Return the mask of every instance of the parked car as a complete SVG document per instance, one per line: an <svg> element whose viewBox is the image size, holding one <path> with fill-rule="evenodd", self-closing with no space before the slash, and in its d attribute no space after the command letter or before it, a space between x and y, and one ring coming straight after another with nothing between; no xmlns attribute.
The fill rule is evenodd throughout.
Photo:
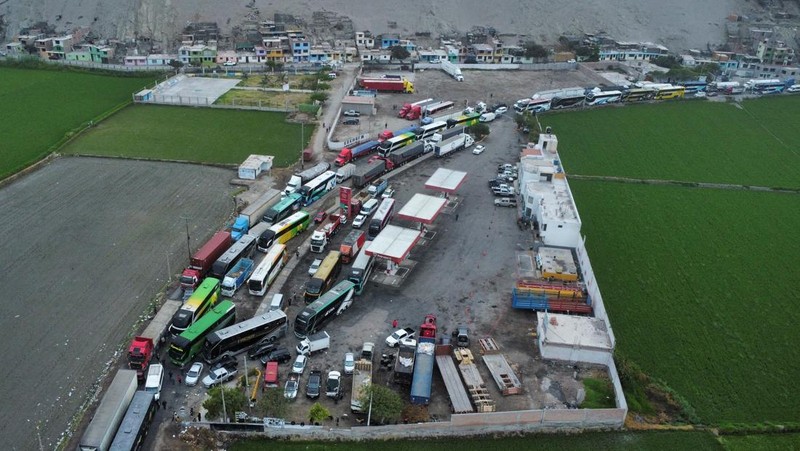
<svg viewBox="0 0 800 451"><path fill-rule="evenodd" d="M327 212L323 210L324 211L320 211L315 215L314 220L314 222L318 224L323 222L326 218L327 216Z"/></svg>
<svg viewBox="0 0 800 451"><path fill-rule="evenodd" d="M395 193L395 189L394 188L390 186L391 187L387 187L381 195L381 198L384 199L393 197Z"/></svg>
<svg viewBox="0 0 800 451"><path fill-rule="evenodd" d="M294 400L297 395L299 383L299 377L295 374L291 374L288 379L285 385L284 397L289 400Z"/></svg>
<svg viewBox="0 0 800 451"><path fill-rule="evenodd" d="M296 358L292 366L291 372L295 374L301 375L304 373L308 360L307 355L300 354Z"/></svg>
<svg viewBox="0 0 800 451"><path fill-rule="evenodd" d="M236 66L237 62L235 61L225 61L223 64L223 66Z"/></svg>
<svg viewBox="0 0 800 451"><path fill-rule="evenodd" d="M360 122L361 121L357 118L350 118L345 120L341 123L344 125L358 125Z"/></svg>
<svg viewBox="0 0 800 451"><path fill-rule="evenodd" d="M187 373L184 381L187 386L196 386L202 374L204 367L203 363L199 362L194 362Z"/></svg>
<svg viewBox="0 0 800 451"><path fill-rule="evenodd" d="M332 398L336 398L340 395L341 383L341 374L337 371L329 371L326 382L326 396Z"/></svg>
<svg viewBox="0 0 800 451"><path fill-rule="evenodd" d="M490 179L488 183L490 188L493 188L498 186L502 184L506 184L506 180L498 178L492 178L494 179Z"/></svg>
<svg viewBox="0 0 800 451"><path fill-rule="evenodd" d="M238 362L237 358L233 355L226 353L219 358L209 370L212 371L222 367L237 368L238 366Z"/></svg>
<svg viewBox="0 0 800 451"><path fill-rule="evenodd" d="M344 373L347 374L352 374L354 370L355 365L354 354L349 352L345 354L344 359Z"/></svg>
<svg viewBox="0 0 800 451"><path fill-rule="evenodd" d="M359 112L355 110L347 110L342 113L342 115L348 117L360 117L360 112Z"/></svg>
<svg viewBox="0 0 800 451"><path fill-rule="evenodd" d="M319 268L322 263L322 259L315 259L312 263L309 268L308 273L311 276L313 276Z"/></svg>
<svg viewBox="0 0 800 451"><path fill-rule="evenodd" d="M258 343L250 348L248 351L247 356L250 360L256 359L269 353L276 349L277 345L271 342L266 343Z"/></svg>
<svg viewBox="0 0 800 451"><path fill-rule="evenodd" d="M408 337L413 339L415 332L413 328L405 328L397 330L387 337L385 341L386 345L390 347L394 347L398 345L401 339Z"/></svg>
<svg viewBox="0 0 800 451"><path fill-rule="evenodd" d="M306 396L309 398L315 398L319 397L321 384L322 373L317 370L312 370L309 376L306 388Z"/></svg>
<svg viewBox="0 0 800 451"><path fill-rule="evenodd" d="M360 214L353 219L352 228L358 229L362 227L365 222L367 218L366 215Z"/></svg>
<svg viewBox="0 0 800 451"><path fill-rule="evenodd" d="M279 363L288 363L291 359L291 354L287 348L281 347L271 352L267 356L266 361L276 361Z"/></svg>
<svg viewBox="0 0 800 451"><path fill-rule="evenodd" d="M202 381L203 385L207 388L210 388L225 382L233 378L238 373L237 369L233 368L221 367L223 368L218 368L210 372Z"/></svg>
<svg viewBox="0 0 800 451"><path fill-rule="evenodd" d="M506 207L516 207L517 205L516 199L512 197L506 197L502 198L499 198L494 200L494 204L495 206Z"/></svg>
<svg viewBox="0 0 800 451"><path fill-rule="evenodd" d="M416 347L417 343L417 340L413 337L406 337L400 340L400 345L414 347Z"/></svg>
<svg viewBox="0 0 800 451"><path fill-rule="evenodd" d="M483 145L477 145L472 151L472 152L474 155L478 155L482 153L486 150L486 147Z"/></svg>
<svg viewBox="0 0 800 451"><path fill-rule="evenodd" d="M508 107L506 106L498 106L494 111L495 114L498 115L506 113L508 111Z"/></svg>
<svg viewBox="0 0 800 451"><path fill-rule="evenodd" d="M332 80L337 78L337 74L335 72L331 72L327 74L328 78Z"/></svg>
<svg viewBox="0 0 800 451"><path fill-rule="evenodd" d="M516 171L517 169L516 165L508 163L504 163L506 164L499 164L497 168L498 172L510 171Z"/></svg>

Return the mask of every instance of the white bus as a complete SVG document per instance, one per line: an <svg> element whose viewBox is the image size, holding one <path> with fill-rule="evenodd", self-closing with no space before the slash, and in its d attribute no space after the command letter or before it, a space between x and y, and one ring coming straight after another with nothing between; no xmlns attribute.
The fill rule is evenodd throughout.
<svg viewBox="0 0 800 451"><path fill-rule="evenodd" d="M375 215L370 221L368 231L368 238L373 239L382 231L393 215L393 208L396 201L392 198L386 198L381 203Z"/></svg>
<svg viewBox="0 0 800 451"><path fill-rule="evenodd" d="M255 270L248 281L248 290L251 295L258 296L263 296L282 269L286 264L288 260L288 256L285 245L277 243L272 246L264 258Z"/></svg>
<svg viewBox="0 0 800 451"><path fill-rule="evenodd" d="M594 91L587 94L586 99L586 105L592 106L599 105L604 105L610 103L615 103L620 101L622 97L622 92L617 90L612 91Z"/></svg>
<svg viewBox="0 0 800 451"><path fill-rule="evenodd" d="M430 124L422 126L416 131L417 140L427 139L437 132L446 128L448 124L444 121L435 121Z"/></svg>
<svg viewBox="0 0 800 451"><path fill-rule="evenodd" d="M300 193L303 198L303 203L305 207L317 200L336 186L336 171L326 171L326 172L305 184L300 189Z"/></svg>
<svg viewBox="0 0 800 451"><path fill-rule="evenodd" d="M348 280L355 284L356 294L360 295L363 291L373 269L375 261L374 255L367 255L366 251L373 241L367 241L364 245L353 263Z"/></svg>

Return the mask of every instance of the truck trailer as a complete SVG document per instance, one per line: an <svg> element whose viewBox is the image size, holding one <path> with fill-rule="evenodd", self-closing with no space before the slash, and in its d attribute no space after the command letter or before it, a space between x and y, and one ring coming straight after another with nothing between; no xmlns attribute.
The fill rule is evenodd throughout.
<svg viewBox="0 0 800 451"><path fill-rule="evenodd" d="M358 230L352 230L345 238L340 247L341 259L344 264L349 264L354 259L355 259L365 242L366 238L366 232Z"/></svg>
<svg viewBox="0 0 800 451"><path fill-rule="evenodd" d="M213 264L233 243L230 232L226 231L218 231L191 257L189 266L183 272L180 278L181 287L185 289L195 289L200 282L209 272Z"/></svg>
<svg viewBox="0 0 800 451"><path fill-rule="evenodd" d="M442 60L441 65L443 71L448 74L456 80L460 82L464 82L464 78L459 67L452 63L446 60Z"/></svg>
<svg viewBox="0 0 800 451"><path fill-rule="evenodd" d="M474 143L474 139L469 135L463 133L434 145L434 153L436 157L443 157L454 152L470 146Z"/></svg>
<svg viewBox="0 0 800 451"><path fill-rule="evenodd" d="M386 171L386 165L383 159L374 161L363 166L359 166L357 171L352 175L354 188L362 188L381 175Z"/></svg>
<svg viewBox="0 0 800 451"><path fill-rule="evenodd" d="M377 79L361 78L359 81L359 85L364 88L374 90L381 92L389 92L412 93L414 92L413 83L405 79Z"/></svg>
<svg viewBox="0 0 800 451"><path fill-rule="evenodd" d="M287 195L298 192L303 185L326 172L330 168L330 164L326 162L322 162L304 171L292 175L284 190L284 194Z"/></svg>
<svg viewBox="0 0 800 451"><path fill-rule="evenodd" d="M132 341L129 347L128 354L128 367L132 370L136 370L138 381L143 381L151 360L157 352L168 327L171 324L172 318L182 305L181 300L167 300L147 326L141 335L136 336Z"/></svg>
<svg viewBox="0 0 800 451"><path fill-rule="evenodd" d="M358 158L369 154L377 149L380 142L376 140L372 140L352 148L345 147L341 150L333 164L341 167L349 163Z"/></svg>
<svg viewBox="0 0 800 451"><path fill-rule="evenodd" d="M220 286L220 292L223 296L232 297L235 293L245 282L252 272L254 265L254 261L249 258L241 258L225 276Z"/></svg>
<svg viewBox="0 0 800 451"><path fill-rule="evenodd" d="M351 177L355 171L357 167L355 164L349 163L338 169L336 174L337 184L341 185L340 184Z"/></svg>
<svg viewBox="0 0 800 451"><path fill-rule="evenodd" d="M420 327L420 331L417 346L411 388L410 400L412 404L421 405L427 405L430 401L433 370L435 361L436 319L435 315L427 315L423 323Z"/></svg>

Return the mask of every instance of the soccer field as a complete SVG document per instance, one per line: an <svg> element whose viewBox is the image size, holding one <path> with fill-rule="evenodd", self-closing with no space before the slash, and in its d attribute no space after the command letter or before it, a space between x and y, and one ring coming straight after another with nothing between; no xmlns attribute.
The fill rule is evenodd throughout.
<svg viewBox="0 0 800 451"><path fill-rule="evenodd" d="M800 217L800 195L580 180L569 180L583 221L582 229L616 334L618 351L656 379L662 380L692 405L702 421L714 424L798 421L799 394L793 383L800 370L797 323L800 318L800 296L797 291ZM544 116L541 124L551 126L559 139L559 151L567 174L598 175L800 188L800 129L790 123L800 110L800 98L788 96L743 102L742 110L730 104L690 102L602 109Z"/></svg>
<svg viewBox="0 0 800 451"><path fill-rule="evenodd" d="M64 153L88 155L129 157L152 159L162 159L221 164L239 164L251 154L273 155L275 167L284 167L298 161L301 150L305 148L313 132L314 124L303 126L286 122L284 113L149 105L133 105L121 111L65 147Z"/></svg>
<svg viewBox="0 0 800 451"><path fill-rule="evenodd" d="M152 78L130 78L62 71L17 69L0 67L0 115L3 119L0 123L0 134L3 138L3 158L0 162L0 179L20 170L26 166L47 155L49 148L63 138L68 133L116 106L131 99L131 94L152 82Z"/></svg>

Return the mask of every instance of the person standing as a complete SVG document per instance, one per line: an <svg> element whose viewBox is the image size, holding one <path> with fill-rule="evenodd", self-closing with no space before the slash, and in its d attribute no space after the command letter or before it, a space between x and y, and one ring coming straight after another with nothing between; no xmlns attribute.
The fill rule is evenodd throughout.
<svg viewBox="0 0 800 451"><path fill-rule="evenodd" d="M398 320L396 319L394 319L392 323L392 327L396 329L398 326Z"/></svg>

